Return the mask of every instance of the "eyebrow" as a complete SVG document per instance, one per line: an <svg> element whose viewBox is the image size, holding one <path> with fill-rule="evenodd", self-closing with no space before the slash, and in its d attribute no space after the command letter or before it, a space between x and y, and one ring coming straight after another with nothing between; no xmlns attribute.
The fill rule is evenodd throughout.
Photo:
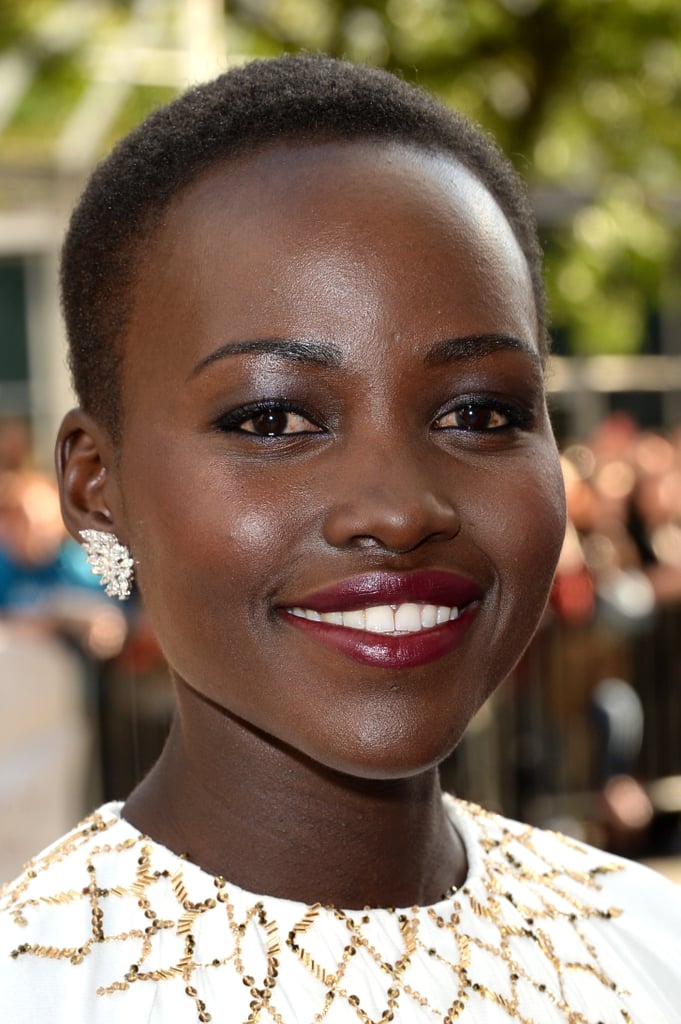
<svg viewBox="0 0 681 1024"><path fill-rule="evenodd" d="M284 361L336 369L343 364L343 349L333 342L301 339L264 338L227 343L222 345L202 359L193 367L186 379L190 381L211 365L225 358L247 354L273 356ZM542 367L541 356L533 345L527 341L511 335L492 333L451 338L435 343L426 355L424 362L426 366L437 366L460 360L484 356L500 350L514 350L524 352Z"/></svg>
<svg viewBox="0 0 681 1024"><path fill-rule="evenodd" d="M530 342L512 335L492 333L479 335L471 335L449 339L435 343L425 357L425 365L430 366L443 365L453 361L469 359L488 355L501 350L513 350L522 352L528 355L541 366L543 365L540 353Z"/></svg>
<svg viewBox="0 0 681 1024"><path fill-rule="evenodd" d="M285 361L310 364L323 367L339 367L343 360L342 348L332 343L306 339L291 339L265 338L227 343L219 347L197 363L193 368L187 378L189 382L206 368L221 359L236 355L253 354L271 356Z"/></svg>

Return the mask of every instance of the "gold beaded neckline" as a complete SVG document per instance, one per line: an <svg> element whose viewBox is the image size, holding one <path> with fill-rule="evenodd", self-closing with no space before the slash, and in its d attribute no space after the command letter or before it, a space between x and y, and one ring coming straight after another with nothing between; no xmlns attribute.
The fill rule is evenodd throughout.
<svg viewBox="0 0 681 1024"><path fill-rule="evenodd" d="M448 813L466 845L470 869L467 883L432 906L351 911L259 896L215 878L143 836L120 817L118 805L108 805L29 866L17 882L3 890L0 908L16 925L17 942L10 954L17 961L53 961L73 985L90 985L99 1000L114 1000L116 1013L125 1014L127 993L149 992L149 1006L164 991L174 1002L174 1021L217 1021L224 1006L230 1006L230 1020L282 1024L358 1021L433 1022L476 1021L484 1003L491 1022L519 1021L525 1024L595 1024L608 1020L631 1024L623 978L611 978L598 960L599 935L621 911L604 903L600 889L603 876L619 868L564 837L507 822L472 805L446 798ZM177 1000L186 1002L186 1015L177 1016Z"/></svg>

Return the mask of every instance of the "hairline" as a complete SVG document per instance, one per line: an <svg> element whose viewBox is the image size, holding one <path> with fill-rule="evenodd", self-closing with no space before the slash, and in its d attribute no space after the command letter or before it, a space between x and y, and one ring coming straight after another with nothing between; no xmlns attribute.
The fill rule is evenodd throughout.
<svg viewBox="0 0 681 1024"><path fill-rule="evenodd" d="M539 243L535 219L523 181L492 138L466 116L449 108L426 91L382 70L349 64L320 54L258 60L190 90L154 112L118 144L93 173L73 213L62 251L61 294L69 341L69 363L81 403L115 438L120 438L122 359L135 291L147 249L152 247L170 212L201 179L218 169L277 147L347 143L378 144L438 157L467 170L495 201L525 257L535 306L537 347L545 362L550 348Z"/></svg>
<svg viewBox="0 0 681 1024"><path fill-rule="evenodd" d="M129 296L129 308L118 334L117 373L115 379L118 395L117 438L121 436L124 413L123 374L127 330L135 301L145 254L151 254L169 218L194 189L198 188L217 172L246 166L263 154L273 151L306 147L319 148L329 145L381 147L385 149L409 151L445 161L453 166L464 170L485 190L505 220L517 245L526 269L535 312L535 339L540 360L545 369L548 352L529 261L512 223L502 205L478 170L440 142L429 142L415 138L383 136L377 133L348 136L326 129L316 132L294 133L263 139L250 146L243 142L230 154L220 153L210 162L195 168L195 172L161 204L156 204L147 208L143 235L130 250L129 278L121 290Z"/></svg>

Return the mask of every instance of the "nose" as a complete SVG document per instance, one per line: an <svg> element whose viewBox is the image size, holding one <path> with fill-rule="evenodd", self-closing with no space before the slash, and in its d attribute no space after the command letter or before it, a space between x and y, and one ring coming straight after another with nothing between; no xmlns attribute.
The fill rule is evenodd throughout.
<svg viewBox="0 0 681 1024"><path fill-rule="evenodd" d="M424 452L410 452L403 448L396 451L374 450L366 446L364 451L348 453L335 476L324 527L325 540L334 547L376 547L394 553L407 553L427 543L450 540L458 534L461 524L451 491L451 478L447 479L440 460L424 456Z"/></svg>

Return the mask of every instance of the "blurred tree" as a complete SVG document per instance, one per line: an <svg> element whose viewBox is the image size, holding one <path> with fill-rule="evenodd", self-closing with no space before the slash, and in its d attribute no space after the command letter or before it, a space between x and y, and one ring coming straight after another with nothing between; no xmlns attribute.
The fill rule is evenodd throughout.
<svg viewBox="0 0 681 1024"><path fill-rule="evenodd" d="M386 67L430 89L492 131L533 189L547 249L547 282L554 321L562 326L572 352L630 352L645 348L648 311L657 307L676 250L681 162L681 4L676 0L319 0L228 0L225 10L227 50L262 56L307 48ZM28 45L46 11L63 5L49 0L4 0L0 46ZM61 48L61 64L41 85L38 71L33 103L47 109L58 77L64 97L77 90L84 68L80 43ZM135 17L136 4L101 0L82 6L107 11L109 18ZM169 0L142 5L170 9L182 6ZM144 102L131 107L132 117L143 113ZM13 128L21 127L21 110Z"/></svg>
<svg viewBox="0 0 681 1024"><path fill-rule="evenodd" d="M681 4L673 0L389 0L231 0L229 15L252 29L254 49L265 53L311 48L387 67L429 88L491 130L533 188L547 246L547 281L553 319L565 327L570 348L577 352L633 352L645 346L648 309L658 307L670 260L677 246L677 224L670 223L670 213L677 209L681 171Z"/></svg>

